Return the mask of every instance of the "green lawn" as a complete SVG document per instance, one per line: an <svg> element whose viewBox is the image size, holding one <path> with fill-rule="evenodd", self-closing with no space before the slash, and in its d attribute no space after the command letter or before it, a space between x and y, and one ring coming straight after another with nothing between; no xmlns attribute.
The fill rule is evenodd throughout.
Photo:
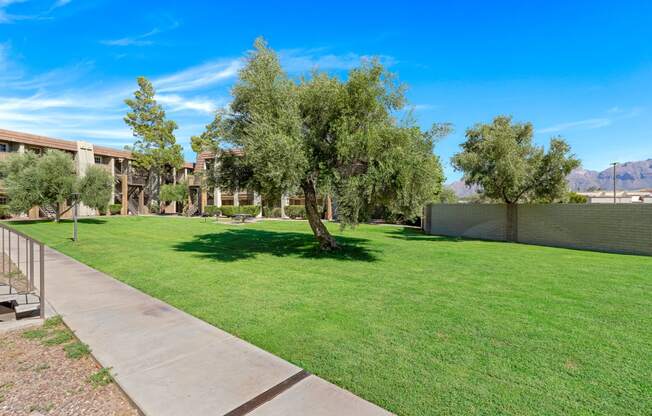
<svg viewBox="0 0 652 416"><path fill-rule="evenodd" d="M80 243L70 242L71 223L17 223L13 226L59 250L202 319L286 359L393 412L403 415L461 414L592 414L617 415L650 414L652 407L652 258L578 251L513 244L450 239L423 235L414 230L388 226L362 226L352 231L339 232L336 224L329 226L347 247L338 255L318 254L307 223L272 221L235 227L199 219L143 217L133 218L112 217L85 221L79 226Z"/></svg>

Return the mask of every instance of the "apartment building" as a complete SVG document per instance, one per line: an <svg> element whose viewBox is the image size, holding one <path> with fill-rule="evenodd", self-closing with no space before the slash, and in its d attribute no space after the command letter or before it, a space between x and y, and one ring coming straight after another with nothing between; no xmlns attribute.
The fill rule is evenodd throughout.
<svg viewBox="0 0 652 416"><path fill-rule="evenodd" d="M132 152L98 145L85 141L72 141L13 131L0 129L0 161L6 158L12 153L23 153L29 151L40 154L49 149L55 149L69 153L73 159L78 174L83 175L88 167L94 165L107 170L113 177L115 183L111 200L113 204L121 204L121 215L135 215L147 213L149 204L146 190L155 188L161 185L158 178L134 167ZM206 206L212 205L219 206L262 205L263 201L259 194L250 190L237 190L233 192L223 190L218 187L208 187L201 173L213 167L216 159L215 152L206 151L198 154L195 163L186 162L181 169L172 169L169 175L164 179L165 183L187 182L189 186L190 196L190 213L203 213ZM285 195L277 201L270 203L266 200L266 205L280 208L283 217L286 205L304 205L303 195ZM26 214L31 220L51 216L45 207L36 207L31 208ZM160 207L162 213L172 214L181 212L181 205L173 202ZM96 210L80 205L79 216L97 216ZM7 204L8 198L0 181L0 204ZM325 218L332 219L331 199L327 197L327 208ZM63 217L72 215L69 210Z"/></svg>
<svg viewBox="0 0 652 416"><path fill-rule="evenodd" d="M215 187L201 186L201 172L212 169L216 161L216 154L211 151L203 151L197 155L194 172L198 174L191 183L191 199L198 194L199 205L202 212L207 205L214 205L218 207L225 206L254 205L262 206L263 202L261 196L257 193L253 191L244 189L233 192L228 191ZM285 194L277 201L265 201L266 206L281 208L281 215L285 218L285 208L289 205L304 205L304 195L295 195ZM333 212L330 197L326 196L326 211L324 217L329 220L333 220ZM237 155L241 155L239 150L230 150ZM259 215L262 216L262 209Z"/></svg>
<svg viewBox="0 0 652 416"><path fill-rule="evenodd" d="M148 202L145 196L146 187L159 185L154 178L149 177L145 172L140 171L132 166L133 158L131 152L97 145L84 141L73 141L58 139L37 135L0 129L0 161L6 158L12 153L22 153L29 151L40 154L49 149L56 149L70 154L73 159L78 174L83 175L89 166L95 165L107 170L114 178L115 185L113 189L112 203L122 204L122 215L146 213ZM173 182L192 174L195 166L191 163L185 163L182 169L173 171ZM26 215L32 219L49 216L44 207L33 207ZM95 210L84 206L80 206L79 214L83 216L89 216L98 214ZM0 204L7 203L7 197L0 182ZM172 203L164 208L166 212L176 212L176 204Z"/></svg>

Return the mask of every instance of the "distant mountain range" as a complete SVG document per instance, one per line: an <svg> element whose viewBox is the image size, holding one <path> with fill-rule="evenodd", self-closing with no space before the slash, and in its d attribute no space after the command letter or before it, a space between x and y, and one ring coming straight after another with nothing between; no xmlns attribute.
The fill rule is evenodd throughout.
<svg viewBox="0 0 652 416"><path fill-rule="evenodd" d="M652 189L652 159L628 162L616 165L616 188L619 190L629 190ZM613 189L613 168L609 167L601 172L579 168L572 171L567 178L571 190L579 192L590 190L609 190ZM471 196L477 193L477 187L467 187L463 181L456 181L447 185L461 198Z"/></svg>

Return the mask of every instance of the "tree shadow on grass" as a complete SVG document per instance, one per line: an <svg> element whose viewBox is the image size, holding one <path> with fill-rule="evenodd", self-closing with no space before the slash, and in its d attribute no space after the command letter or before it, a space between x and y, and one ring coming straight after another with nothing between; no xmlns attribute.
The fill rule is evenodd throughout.
<svg viewBox="0 0 652 416"><path fill-rule="evenodd" d="M414 228L404 227L406 228L394 228L385 232L390 238L414 241L426 241L449 242L461 242L466 240L460 237L456 237L437 235L432 235L424 233L422 230Z"/></svg>
<svg viewBox="0 0 652 416"><path fill-rule="evenodd" d="M174 246L174 250L197 253L206 258L224 262L232 262L240 260L255 258L258 254L269 254L279 257L294 257L316 259L330 259L346 261L363 261L367 262L376 261L376 257L367 245L369 240L364 239L338 236L337 240L341 247L339 251L325 252L320 250L317 242L312 234L289 232L277 232L254 229L232 229L217 233L212 233L194 236L193 240L179 243Z"/></svg>

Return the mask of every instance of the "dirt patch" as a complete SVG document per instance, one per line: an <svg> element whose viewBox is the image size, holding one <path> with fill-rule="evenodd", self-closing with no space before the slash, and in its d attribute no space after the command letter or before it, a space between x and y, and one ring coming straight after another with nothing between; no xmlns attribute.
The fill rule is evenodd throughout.
<svg viewBox="0 0 652 416"><path fill-rule="evenodd" d="M98 373L107 373L106 369L102 370L88 353L88 349L75 338L68 338L68 329L58 321L50 322L44 325L2 333L0 339L0 415L14 416L27 415L104 415L125 416L138 415L137 411L114 383L95 383Z"/></svg>

